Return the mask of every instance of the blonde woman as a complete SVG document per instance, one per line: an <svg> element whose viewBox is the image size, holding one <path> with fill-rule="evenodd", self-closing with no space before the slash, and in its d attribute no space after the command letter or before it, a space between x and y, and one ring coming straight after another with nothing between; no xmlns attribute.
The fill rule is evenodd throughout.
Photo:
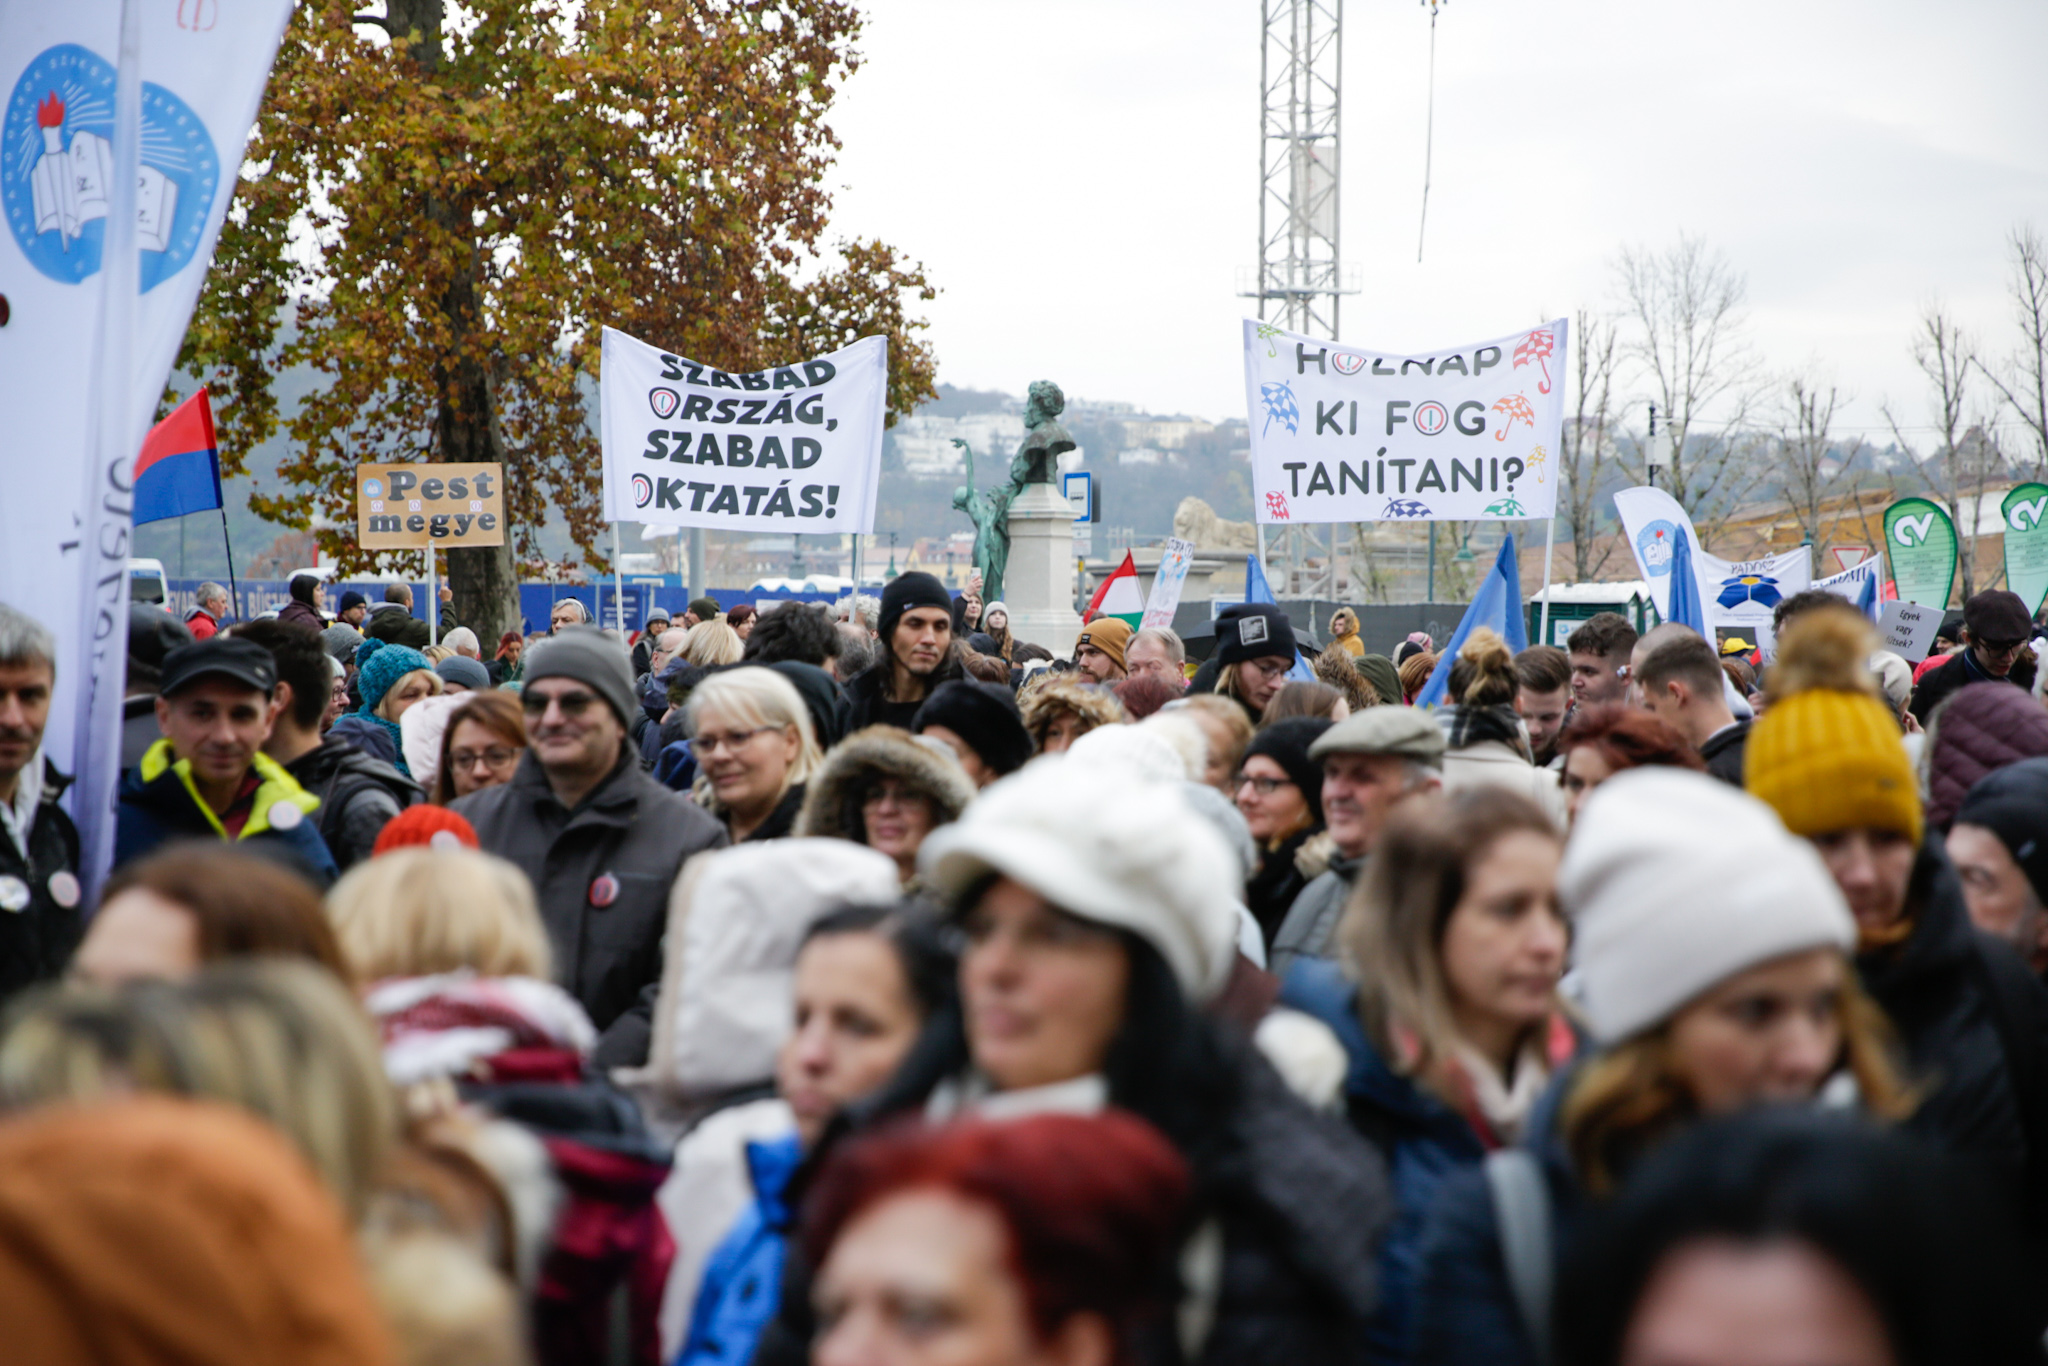
<svg viewBox="0 0 2048 1366"><path fill-rule="evenodd" d="M1577 997L1598 1050L1560 1078L1525 1121L1524 1156L1494 1170L1523 1174L1532 1200L1547 1204L1552 1229L1567 1229L1612 1194L1647 1153L1699 1120L1761 1104L1853 1105L1878 1118L1897 1119L1912 1106L1898 1079L1889 1028L1858 984L1850 954L1856 942L1856 923L1821 859L1763 804L1703 774L1650 766L1621 773L1600 786L1583 806L1557 877L1559 898L1574 925ZM1445 1179L1422 1233L1409 1341L1417 1361L1533 1363L1540 1358L1519 1315L1488 1175L1474 1166Z"/></svg>
<svg viewBox="0 0 2048 1366"><path fill-rule="evenodd" d="M1562 843L1546 813L1512 792L1482 787L1455 794L1411 797L1392 813L1337 933L1342 964L1304 958L1289 970L1283 1000L1329 1024L1350 1053L1345 1110L1364 1138L1381 1150L1392 1179L1398 1216L1379 1248L1382 1297L1371 1327L1373 1360L1403 1360L1423 1221L1448 1174L1477 1165L1488 1151L1517 1141L1555 1069L1572 1057L1577 1039L1559 1011L1556 989L1571 938L1554 890Z"/></svg>
<svg viewBox="0 0 2048 1366"><path fill-rule="evenodd" d="M763 667L748 667L715 674L701 682L691 694L686 715L698 774L694 787L694 798L725 823L732 843L788 837L803 803L805 786L822 761L809 711L796 687L780 674Z"/></svg>
<svg viewBox="0 0 2048 1366"><path fill-rule="evenodd" d="M738 663L743 655L744 640L725 620L714 619L698 623L687 631L679 656L689 663L701 667L711 667Z"/></svg>

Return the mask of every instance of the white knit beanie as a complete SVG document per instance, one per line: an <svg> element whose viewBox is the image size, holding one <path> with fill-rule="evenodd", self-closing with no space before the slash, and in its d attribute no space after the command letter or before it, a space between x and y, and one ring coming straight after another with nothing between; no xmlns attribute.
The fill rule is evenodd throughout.
<svg viewBox="0 0 2048 1366"><path fill-rule="evenodd" d="M985 790L958 820L929 835L919 852L919 868L935 893L951 903L988 873L1004 875L1076 917L1136 934L1160 954L1192 1001L1205 1002L1225 985L1236 953L1237 915L1234 902L1243 881L1221 835L1184 800L1177 783L1147 781L1126 771L1062 755L1042 757Z"/></svg>
<svg viewBox="0 0 2048 1366"><path fill-rule="evenodd" d="M1659 766L1625 771L1599 786L1580 810L1559 873L1558 896L1575 925L1574 959L1587 1021L1602 1043L1618 1043L1664 1021L1699 995L1739 972L1786 955L1829 945L1851 952L1856 940L1855 923L1832 877L1807 842L1788 833L1769 805L1707 775Z"/></svg>

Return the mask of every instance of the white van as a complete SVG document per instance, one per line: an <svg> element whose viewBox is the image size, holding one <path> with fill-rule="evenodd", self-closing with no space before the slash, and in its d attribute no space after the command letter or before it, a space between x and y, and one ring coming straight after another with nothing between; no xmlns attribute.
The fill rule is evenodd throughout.
<svg viewBox="0 0 2048 1366"><path fill-rule="evenodd" d="M151 604L168 611L168 586L165 568L161 561L153 558L131 558L128 562L131 601Z"/></svg>

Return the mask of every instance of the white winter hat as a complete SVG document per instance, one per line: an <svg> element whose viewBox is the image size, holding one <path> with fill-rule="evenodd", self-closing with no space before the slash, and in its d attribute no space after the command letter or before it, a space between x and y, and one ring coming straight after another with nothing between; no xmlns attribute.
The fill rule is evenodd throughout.
<svg viewBox="0 0 2048 1366"><path fill-rule="evenodd" d="M436 782L442 742L452 713L469 700L467 694L435 694L417 701L402 712L399 723L403 755L413 780L430 793Z"/></svg>
<svg viewBox="0 0 2048 1366"><path fill-rule="evenodd" d="M1177 783L1192 777L1184 757L1171 740L1157 730L1140 725L1110 724L1095 727L1075 739L1066 753L1069 760L1094 766L1123 769L1140 778L1163 783Z"/></svg>
<svg viewBox="0 0 2048 1366"><path fill-rule="evenodd" d="M1132 932L1160 953L1191 1000L1207 1001L1227 980L1236 951L1237 917L1234 901L1242 880L1219 834L1189 806L1175 783L1150 782L1123 770L1064 755L1043 757L985 790L958 820L929 835L919 852L919 868L934 891L950 903L991 872L1010 878L1076 917Z"/></svg>
<svg viewBox="0 0 2048 1366"><path fill-rule="evenodd" d="M1617 1043L1663 1021L1705 991L1741 971L1786 955L1828 945L1850 952L1856 941L1855 923L1830 873L1806 841L1788 833L1769 805L1703 774L1659 766L1625 771L1599 786L1580 810L1559 872L1558 895L1575 926L1574 960L1587 1020L1601 1042Z"/></svg>

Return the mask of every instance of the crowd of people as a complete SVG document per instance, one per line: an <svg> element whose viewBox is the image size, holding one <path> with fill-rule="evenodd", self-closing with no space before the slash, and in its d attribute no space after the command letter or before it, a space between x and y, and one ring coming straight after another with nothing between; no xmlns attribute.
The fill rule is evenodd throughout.
<svg viewBox="0 0 2048 1366"><path fill-rule="evenodd" d="M1448 659L1420 632L1378 654L1345 609L1320 646L1273 603L1225 607L1203 659L1172 631L1097 616L1062 657L1013 633L1009 608L913 571L872 597L652 615L629 639L562 598L543 632L429 634L403 585L327 617L310 578L275 617L234 624L216 592L187 619L133 608L113 871L95 895L42 733L60 680L49 624L0 604L0 1306L15 1361L910 1366L1335 1366L1865 1366L2040 1362L2048 1316L2048 727L2037 625L2014 593L1976 593L1918 667L1884 650L1858 610L1824 592L1779 603L1768 665L1748 645L1603 613L1520 653L1485 627L1460 634Z"/></svg>

